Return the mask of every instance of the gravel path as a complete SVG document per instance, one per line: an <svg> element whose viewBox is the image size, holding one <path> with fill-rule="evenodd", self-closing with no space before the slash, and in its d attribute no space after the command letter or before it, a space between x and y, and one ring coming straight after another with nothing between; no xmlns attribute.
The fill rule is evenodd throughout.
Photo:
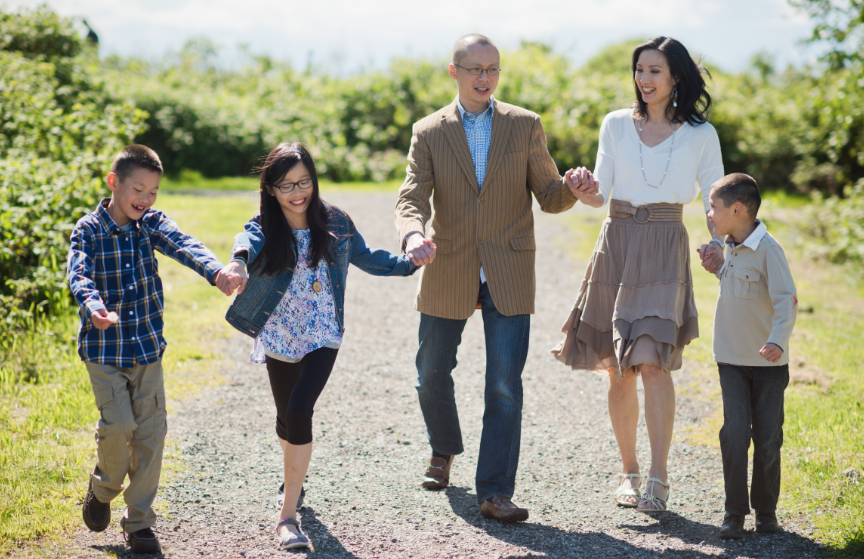
<svg viewBox="0 0 864 559"><path fill-rule="evenodd" d="M304 529L315 545L315 557L399 558L624 557L815 557L821 548L805 535L813 530L802 516L784 520L787 532L763 537L752 532L739 543L724 543L717 536L722 518L722 475L719 451L675 441L670 456L671 510L655 518L615 507L611 499L619 459L605 404L606 380L596 374L571 372L550 356L586 265L568 256L565 219L536 212L538 295L524 380L525 398L521 460L514 502L530 509L530 521L513 527L480 518L473 490L482 414L484 344L479 313L468 322L454 375L467 452L455 459L450 487L442 492L425 492L418 487L430 452L414 387L418 316L412 307L417 278L375 278L353 269L346 304L346 338L329 383L315 410L315 449L306 484L307 498L302 514ZM248 363L249 339L238 335L223 347L231 365L225 372L228 382L180 405L169 421L169 437L179 448L188 466L160 490L162 516L157 525L166 557L271 557L291 554L277 550L274 534L276 516L275 493L281 479L281 456L273 430L274 411L264 368ZM347 210L371 245L397 250L392 220L394 194L339 193L330 199ZM108 555L128 557L116 522L102 535L78 529L71 547L46 544L42 551L50 556L97 557ZM699 419L704 410L680 391L676 430ZM642 423L639 452L647 473L648 443ZM678 386L686 386L688 370L676 373Z"/></svg>

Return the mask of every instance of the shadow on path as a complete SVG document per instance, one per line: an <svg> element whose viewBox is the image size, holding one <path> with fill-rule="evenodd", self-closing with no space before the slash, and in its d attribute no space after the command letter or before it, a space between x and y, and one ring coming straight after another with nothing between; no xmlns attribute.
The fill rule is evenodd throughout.
<svg viewBox="0 0 864 559"><path fill-rule="evenodd" d="M601 532L575 532L544 524L529 521L516 524L507 524L485 519L480 516L475 494L466 488L450 486L444 490L453 511L470 525L505 543L526 548L532 552L544 554L550 557L624 557L702 558L717 557L717 552L707 553L691 549L676 549L672 548L646 549ZM693 545L706 543L723 549L722 557L736 557L742 552L751 557L753 551L740 549L747 539L757 537L755 533L750 532L741 543L719 540L719 527L694 521L668 511L655 517L657 523L646 526L622 524L620 528L647 535L663 535ZM815 552L815 545L794 533L758 535L766 548L776 539L782 537ZM766 549L759 551L758 556L771 552ZM519 555L512 555L501 559L515 559Z"/></svg>

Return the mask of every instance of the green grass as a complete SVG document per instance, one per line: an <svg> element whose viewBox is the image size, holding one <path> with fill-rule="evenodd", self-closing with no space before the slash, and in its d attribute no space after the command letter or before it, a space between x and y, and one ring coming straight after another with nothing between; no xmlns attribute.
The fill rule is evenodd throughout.
<svg viewBox="0 0 864 559"><path fill-rule="evenodd" d="M864 390L862 370L861 334L864 330L864 293L860 284L849 268L808 260L802 255L797 230L793 225L795 209L802 207L798 199L775 195L767 206L765 216L771 232L784 246L797 285L800 310L791 344L790 385L786 392L782 485L779 509L788 517L804 513L817 528L815 538L829 546L837 556L864 557ZM695 427L678 427L676 435L697 444L719 447L718 432L723 420L719 384L711 350L712 324L719 281L701 268L695 249L708 237L704 219L697 215L687 215L685 222L691 237L691 255L695 297L699 315L700 337L685 350L685 366L689 371L689 382L678 385L678 392L712 407L713 411ZM579 262L588 262L605 212L598 210L596 214L572 214L568 222L576 234L573 250Z"/></svg>
<svg viewBox="0 0 864 559"><path fill-rule="evenodd" d="M164 176L160 183L160 188L169 192L180 192L201 190L206 191L241 192L258 192L260 182L258 176L238 177L204 178L199 172L185 170L176 177ZM395 192L402 183L401 179L381 182L352 182L336 183L331 181L321 180L318 185L322 192L337 190L368 191L382 191Z"/></svg>
<svg viewBox="0 0 864 559"><path fill-rule="evenodd" d="M68 315L50 325L53 335L33 333L18 339L14 353L0 368L0 544L0 555L20 546L27 546L42 537L61 538L70 529L80 524L80 501L86 489L87 476L94 463L93 427L98 416L86 370L77 354L74 339L78 323L77 316ZM229 333L230 328L223 319L228 299L196 274L164 256L160 256L160 274L164 283L166 304L165 335L169 345L163 360L169 413L173 412L176 401L192 396L207 386L220 382L218 345ZM184 231L200 239L225 262L236 233L255 211L254 199L233 197L203 198L199 196L163 195L158 198L156 208L164 211L177 222ZM170 445L170 428L163 483L170 483L172 472L183 467L182 458ZM116 513L123 509L122 498L114 501ZM163 505L157 500L157 511Z"/></svg>

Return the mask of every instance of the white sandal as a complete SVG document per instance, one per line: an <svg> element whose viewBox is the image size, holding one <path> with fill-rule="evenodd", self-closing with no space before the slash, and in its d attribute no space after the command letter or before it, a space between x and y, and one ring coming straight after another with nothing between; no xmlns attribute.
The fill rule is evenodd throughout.
<svg viewBox="0 0 864 559"><path fill-rule="evenodd" d="M670 491L669 490L670 485L656 478L651 477L647 479L646 488L646 492L642 496L637 507L637 511L639 512L651 514L660 513L667 510L667 503ZM664 486L667 490L667 496L663 498L654 495L653 491L657 484ZM657 508L643 508L642 505L650 502ZM654 483L655 485L650 487L650 492L649 489L649 484Z"/></svg>
<svg viewBox="0 0 864 559"><path fill-rule="evenodd" d="M623 482L624 478L628 480L635 478L639 478L641 486L641 475L637 473L629 473L627 474L619 474L619 485L614 494L614 500L617 505L630 508L636 508L641 496L639 486L633 489L632 484L624 489ZM628 498L634 498L636 502L629 501Z"/></svg>

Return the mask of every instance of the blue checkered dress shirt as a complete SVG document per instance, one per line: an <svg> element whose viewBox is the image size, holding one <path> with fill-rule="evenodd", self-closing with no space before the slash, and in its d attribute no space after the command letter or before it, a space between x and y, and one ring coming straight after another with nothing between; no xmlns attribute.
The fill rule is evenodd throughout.
<svg viewBox="0 0 864 559"><path fill-rule="evenodd" d="M468 113L463 107L457 96L457 104L462 120L464 130L475 170L478 188L482 189L482 185L485 178L486 168L491 141L492 121L494 110L494 98L490 96L489 108L479 114ZM481 283L487 282L482 267L480 271Z"/></svg>
<svg viewBox="0 0 864 559"><path fill-rule="evenodd" d="M80 308L81 323L78 338L78 352L83 361L127 368L160 360L167 344L163 337L163 290L154 249L195 271L213 284L214 275L223 267L215 255L198 240L183 233L172 220L159 211L149 210L126 231L117 226L107 211L108 199L103 199L95 210L80 219L73 230L67 264L67 280ZM95 329L90 318L91 314L101 309L116 312L119 317L118 323L104 330Z"/></svg>
<svg viewBox="0 0 864 559"><path fill-rule="evenodd" d="M463 107L457 96L457 104L462 120L464 130L472 159L479 188L481 188L484 180L491 141L492 121L494 110L494 105L491 96L489 107L483 112L479 114L468 113Z"/></svg>

